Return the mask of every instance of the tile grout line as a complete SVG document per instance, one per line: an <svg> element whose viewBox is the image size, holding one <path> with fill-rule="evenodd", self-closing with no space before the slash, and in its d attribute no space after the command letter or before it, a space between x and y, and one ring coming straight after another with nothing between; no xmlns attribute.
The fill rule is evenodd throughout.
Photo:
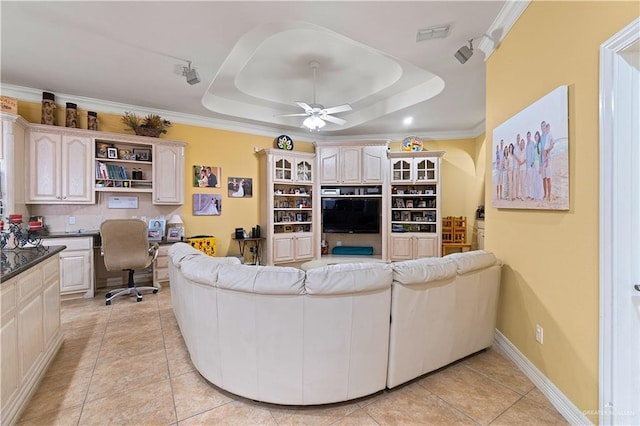
<svg viewBox="0 0 640 426"><path fill-rule="evenodd" d="M448 407L454 411L469 419L475 423L481 425L482 423L457 407L453 405L441 397L441 396L434 392L428 389L421 383L420 382L422 381L417 381L416 384L420 386L441 401Z"/></svg>

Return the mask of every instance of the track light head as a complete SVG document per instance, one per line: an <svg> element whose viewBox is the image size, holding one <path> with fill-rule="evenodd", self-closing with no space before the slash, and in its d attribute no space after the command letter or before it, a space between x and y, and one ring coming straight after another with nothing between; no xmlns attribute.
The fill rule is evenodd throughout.
<svg viewBox="0 0 640 426"><path fill-rule="evenodd" d="M473 47L472 43L473 39L469 40L469 46L462 46L454 55L457 60L462 64L464 64L473 54Z"/></svg>
<svg viewBox="0 0 640 426"><path fill-rule="evenodd" d="M195 68L191 68L191 61L186 61L188 62L188 66L187 67L183 67L183 74L186 78L187 83L191 85L195 85L201 81L199 76Z"/></svg>

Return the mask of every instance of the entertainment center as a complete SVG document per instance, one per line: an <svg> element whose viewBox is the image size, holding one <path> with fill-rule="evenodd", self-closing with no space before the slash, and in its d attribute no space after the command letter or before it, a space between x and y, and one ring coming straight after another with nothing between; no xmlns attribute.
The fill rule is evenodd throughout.
<svg viewBox="0 0 640 426"><path fill-rule="evenodd" d="M315 142L316 153L306 153L274 149L260 150L260 175L264 176L260 204L262 214L260 225L265 231L264 263L270 265L302 262L332 255L364 255L386 261L440 256L441 224L440 163L444 151L388 152L388 140L345 141L331 141ZM328 246L327 254L321 254L321 245Z"/></svg>

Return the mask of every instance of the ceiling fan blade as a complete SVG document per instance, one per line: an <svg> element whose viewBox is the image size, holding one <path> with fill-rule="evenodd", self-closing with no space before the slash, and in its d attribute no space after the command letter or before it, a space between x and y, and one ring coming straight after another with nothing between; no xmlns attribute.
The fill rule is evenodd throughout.
<svg viewBox="0 0 640 426"><path fill-rule="evenodd" d="M348 104L345 104L341 105L327 108L322 110L322 113L327 114L332 114L342 112L351 111L352 107Z"/></svg>
<svg viewBox="0 0 640 426"><path fill-rule="evenodd" d="M288 114L278 115L275 117L286 117L303 116L307 116L310 114L304 113L298 113L296 114Z"/></svg>
<svg viewBox="0 0 640 426"><path fill-rule="evenodd" d="M323 114L319 117L323 120L325 120L336 124L341 125L345 124L347 121L343 119L336 117L331 116L329 115Z"/></svg>
<svg viewBox="0 0 640 426"><path fill-rule="evenodd" d="M313 110L313 108L309 105L307 103L301 102L295 102L296 104L297 105L302 108L307 112L312 112Z"/></svg>

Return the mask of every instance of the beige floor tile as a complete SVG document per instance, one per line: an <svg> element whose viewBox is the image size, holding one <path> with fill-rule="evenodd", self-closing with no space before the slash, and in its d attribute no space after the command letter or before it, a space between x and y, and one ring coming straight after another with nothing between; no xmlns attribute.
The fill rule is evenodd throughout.
<svg viewBox="0 0 640 426"><path fill-rule="evenodd" d="M366 406L362 409L376 422L381 425L428 425L475 424L473 420L449 405L419 385L414 384L391 392L387 396Z"/></svg>
<svg viewBox="0 0 640 426"><path fill-rule="evenodd" d="M55 411L49 412L39 417L29 419L23 421L22 419L16 424L21 425L48 426L52 425L61 426L76 426L78 423L82 409L82 405L80 404L74 407L62 409Z"/></svg>
<svg viewBox="0 0 640 426"><path fill-rule="evenodd" d="M525 397L542 406L547 409L554 411L557 411L553 405L544 395L538 388L535 388L525 395Z"/></svg>
<svg viewBox="0 0 640 426"><path fill-rule="evenodd" d="M40 417L48 413L53 413L76 406L83 403L85 399L91 378L92 369L79 369L69 373L49 376L45 376L31 399L21 417L21 421Z"/></svg>
<svg viewBox="0 0 640 426"><path fill-rule="evenodd" d="M234 399L221 392L202 377L198 373L194 371L176 377L172 377L171 381L176 409L177 418L180 421L230 402Z"/></svg>
<svg viewBox="0 0 640 426"><path fill-rule="evenodd" d="M123 300L120 301L123 302L120 306L114 307L111 315L110 322L130 322L137 323L147 321L155 321L160 319L158 312L157 304L155 303L145 301L138 303L132 302L136 305L131 306L129 300ZM111 303L117 303L115 301Z"/></svg>
<svg viewBox="0 0 640 426"><path fill-rule="evenodd" d="M92 370L96 365L99 353L100 345L97 344L86 347L76 346L69 346L64 342L48 368L45 376L50 376L63 374L69 374L75 371Z"/></svg>
<svg viewBox="0 0 640 426"><path fill-rule="evenodd" d="M161 382L169 377L166 357L163 350L161 350L130 357L119 357L99 359L90 384L87 397L87 401L91 401L102 398L111 394L117 394L129 391L131 389L148 385L152 383Z"/></svg>
<svg viewBox="0 0 640 426"><path fill-rule="evenodd" d="M321 406L279 406L273 405L271 409L271 413L279 425L329 425L343 418L353 412L359 409L358 403L348 402L346 403L340 403Z"/></svg>
<svg viewBox="0 0 640 426"><path fill-rule="evenodd" d="M277 425L269 410L238 401L233 401L178 422L180 426L185 425L237 425L241 426L248 425Z"/></svg>
<svg viewBox="0 0 640 426"><path fill-rule="evenodd" d="M154 330L148 331L144 334L136 334L129 336L109 338L105 338L100 350L99 359L110 358L127 358L134 357L151 352L164 351L164 339L161 330Z"/></svg>
<svg viewBox="0 0 640 426"><path fill-rule="evenodd" d="M461 364L457 364L421 379L418 383L444 400L451 405L475 420L482 424L488 424L522 396Z"/></svg>
<svg viewBox="0 0 640 426"><path fill-rule="evenodd" d="M122 392L112 393L105 397L85 403L78 425L166 425L175 423L176 420L169 379L135 388L130 388Z"/></svg>
<svg viewBox="0 0 640 426"><path fill-rule="evenodd" d="M544 408L529 398L523 397L491 423L491 425L520 425L524 426L529 425L533 426L546 425L565 425L570 424L555 410L549 410Z"/></svg>
<svg viewBox="0 0 640 426"><path fill-rule="evenodd" d="M332 426L377 426L378 424L366 411L362 409L358 409L350 413L346 416L332 424Z"/></svg>
<svg viewBox="0 0 640 426"><path fill-rule="evenodd" d="M462 364L519 393L524 395L536 387L521 370L500 351L489 349L464 360Z"/></svg>
<svg viewBox="0 0 640 426"><path fill-rule="evenodd" d="M93 326L106 323L109 319L111 313L109 309L103 309L100 307L94 307L92 306L88 308L76 309L65 309L61 310L61 324L64 329L82 327Z"/></svg>
<svg viewBox="0 0 640 426"><path fill-rule="evenodd" d="M180 353L174 353L172 358L168 356L168 362L170 377L174 377L190 372L195 371L195 368L187 351Z"/></svg>

